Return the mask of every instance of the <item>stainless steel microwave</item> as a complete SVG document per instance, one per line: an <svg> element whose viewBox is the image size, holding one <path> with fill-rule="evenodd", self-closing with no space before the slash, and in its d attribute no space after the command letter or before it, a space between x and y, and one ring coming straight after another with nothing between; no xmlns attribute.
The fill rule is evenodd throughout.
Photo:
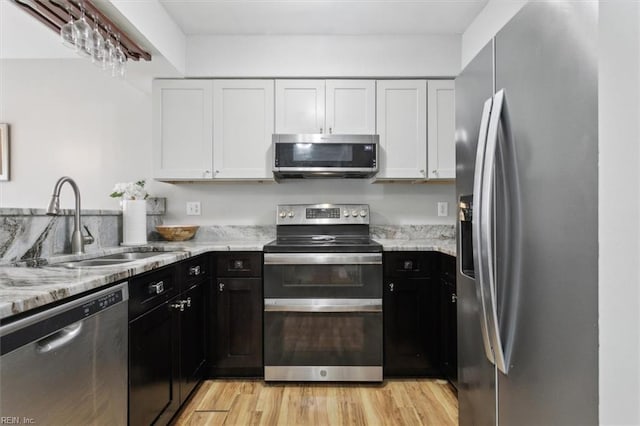
<svg viewBox="0 0 640 426"><path fill-rule="evenodd" d="M378 153L379 135L289 134L274 134L272 139L273 145L273 172L276 180L291 178L371 178L378 172Z"/></svg>

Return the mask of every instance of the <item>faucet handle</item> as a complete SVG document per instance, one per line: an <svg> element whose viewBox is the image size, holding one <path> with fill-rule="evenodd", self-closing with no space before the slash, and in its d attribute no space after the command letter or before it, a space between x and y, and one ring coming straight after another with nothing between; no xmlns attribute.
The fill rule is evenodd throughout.
<svg viewBox="0 0 640 426"><path fill-rule="evenodd" d="M91 244L95 242L95 239L91 233L89 229L86 225L83 225L88 235L82 237L83 239L84 244Z"/></svg>

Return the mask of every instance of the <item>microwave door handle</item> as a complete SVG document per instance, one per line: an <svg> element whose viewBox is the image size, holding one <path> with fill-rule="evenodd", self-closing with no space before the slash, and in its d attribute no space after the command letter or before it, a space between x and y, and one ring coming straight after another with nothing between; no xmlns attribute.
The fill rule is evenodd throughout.
<svg viewBox="0 0 640 426"><path fill-rule="evenodd" d="M477 146L474 174L473 200L474 210L472 218L472 234L473 258L476 271L475 280L476 299L480 305L480 311L481 315L480 320L481 333L486 357L491 363L495 363L488 330L487 319L487 315L485 310L484 277L487 259L485 255L482 251L481 242L482 238L480 225L482 212L480 207L483 201L484 194L482 192L485 162L485 154L487 142L487 134L490 117L492 112L493 98L491 97L485 101L483 108Z"/></svg>

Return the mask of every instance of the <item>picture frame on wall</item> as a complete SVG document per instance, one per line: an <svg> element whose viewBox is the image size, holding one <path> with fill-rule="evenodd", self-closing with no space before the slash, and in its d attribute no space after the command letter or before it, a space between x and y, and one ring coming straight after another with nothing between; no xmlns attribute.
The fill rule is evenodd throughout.
<svg viewBox="0 0 640 426"><path fill-rule="evenodd" d="M2 123L0 126L0 181L8 181L9 179L9 125Z"/></svg>

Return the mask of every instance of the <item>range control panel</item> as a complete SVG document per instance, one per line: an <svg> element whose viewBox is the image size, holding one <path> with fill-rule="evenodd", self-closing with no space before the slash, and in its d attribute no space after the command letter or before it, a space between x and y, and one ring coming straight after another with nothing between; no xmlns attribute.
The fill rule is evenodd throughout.
<svg viewBox="0 0 640 426"><path fill-rule="evenodd" d="M325 225L340 224L369 224L369 206L366 204L315 204L311 205L278 205L276 217L276 225L306 225L321 224Z"/></svg>

